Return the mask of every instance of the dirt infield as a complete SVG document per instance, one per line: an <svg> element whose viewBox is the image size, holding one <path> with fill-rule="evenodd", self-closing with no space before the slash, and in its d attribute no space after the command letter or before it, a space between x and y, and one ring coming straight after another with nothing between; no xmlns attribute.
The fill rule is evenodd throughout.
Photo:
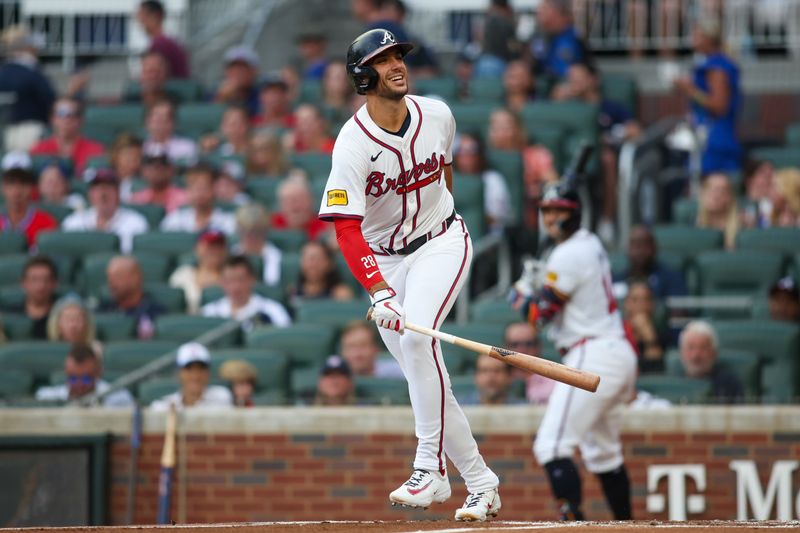
<svg viewBox="0 0 800 533"><path fill-rule="evenodd" d="M171 531L205 533L343 533L356 532L418 533L433 531L440 533L466 533L477 530L482 533L516 531L527 531L561 533L570 530L576 530L582 533L625 533L675 530L680 533L712 533L732 531L740 533L770 529L800 530L800 521L750 521L744 522L722 521L674 522L644 521L622 522L531 522L497 521L470 524L451 521L374 521L370 522L340 521L322 521L318 522L277 522L222 524L198 524L162 526L85 527L63 528L26 528L0 529L0 533L72 533L109 531L115 533L164 533Z"/></svg>

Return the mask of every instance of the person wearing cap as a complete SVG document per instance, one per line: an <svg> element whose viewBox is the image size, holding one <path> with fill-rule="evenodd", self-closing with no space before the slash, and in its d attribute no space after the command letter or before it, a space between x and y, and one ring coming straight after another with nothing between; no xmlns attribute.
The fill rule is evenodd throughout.
<svg viewBox="0 0 800 533"><path fill-rule="evenodd" d="M237 159L227 159L222 162L219 169L219 175L215 185L215 196L217 201L239 207L250 204L252 201L249 195L245 192L246 178L243 165Z"/></svg>
<svg viewBox="0 0 800 533"><path fill-rule="evenodd" d="M200 142L202 151L207 154L212 154L223 157L246 157L251 135L251 119L248 109L242 105L235 104L227 107L222 116L219 128L219 133L212 133L203 137Z"/></svg>
<svg viewBox="0 0 800 533"><path fill-rule="evenodd" d="M160 227L162 231L187 232L197 233L210 229L221 231L230 236L235 230L235 220L233 214L226 212L215 206L215 188L219 175L217 169L210 165L203 163L199 163L187 169L185 175L186 189L188 204L168 214L162 221Z"/></svg>
<svg viewBox="0 0 800 533"><path fill-rule="evenodd" d="M740 171L742 162L742 147L739 140L736 125L742 99L739 68L731 58L724 52L720 22L712 19L703 19L694 28L692 34L692 44L693 50L701 60L695 64L691 77L678 77L674 83L675 89L689 98L690 102L692 121L704 139L701 160L701 173L705 175L715 172Z"/></svg>
<svg viewBox="0 0 800 533"><path fill-rule="evenodd" d="M216 92L214 99L218 103L242 105L247 108L250 116L255 116L259 110L259 98L257 82L259 67L259 57L252 48L245 46L236 46L227 50L224 56L224 66L223 78Z"/></svg>
<svg viewBox="0 0 800 533"><path fill-rule="evenodd" d="M219 373L220 378L227 382L233 395L233 399L235 407L252 407L254 404L253 397L257 388L258 374L257 369L250 363L244 360L238 359L227 360L220 368Z"/></svg>
<svg viewBox="0 0 800 533"><path fill-rule="evenodd" d="M279 75L269 75L262 80L259 87L260 112L253 120L253 125L262 129L292 129L296 123L295 116L292 110L292 100L288 83Z"/></svg>
<svg viewBox="0 0 800 533"><path fill-rule="evenodd" d="M263 206L253 203L239 208L236 213L237 232L239 239L232 249L233 253L261 257L264 267L261 277L262 282L270 286L275 286L280 283L281 275L281 265L282 251L268 239L269 233L271 227L269 214Z"/></svg>
<svg viewBox="0 0 800 533"><path fill-rule="evenodd" d="M155 151L144 155L141 169L143 177L149 187L131 194L130 204L153 204L163 206L167 214L181 207L187 203L187 196L185 190L173 184L174 170L173 164L165 152L161 151Z"/></svg>
<svg viewBox="0 0 800 533"><path fill-rule="evenodd" d="M171 100L161 99L146 109L145 124L147 135L143 147L144 154L166 153L173 163L183 165L195 163L198 156L198 148L195 142L188 138L175 135L176 119L176 106Z"/></svg>
<svg viewBox="0 0 800 533"><path fill-rule="evenodd" d="M98 307L98 312L107 312L122 313L134 319L136 326L136 335L139 340L150 340L155 333L155 321L158 316L166 312L165 308L153 299L151 295L145 290L142 271L136 257L127 255L120 255L111 259L106 268L107 289L111 299L101 301Z"/></svg>
<svg viewBox="0 0 800 533"><path fill-rule="evenodd" d="M319 406L347 406L356 404L355 393L355 388L350 367L342 357L335 355L331 355L326 360L321 370L317 385L317 389L314 401L314 405Z"/></svg>
<svg viewBox="0 0 800 533"><path fill-rule="evenodd" d="M150 44L148 50L157 52L163 56L169 65L170 77L186 79L190 77L190 68L188 55L184 47L176 40L164 34L163 26L166 13L162 2L155 0L145 0L140 3L137 13L137 19L142 28L150 39Z"/></svg>
<svg viewBox="0 0 800 533"><path fill-rule="evenodd" d="M131 209L120 206L119 183L115 174L109 169L98 169L88 185L88 194L91 207L83 211L72 213L63 220L61 227L63 231L97 231L114 233L119 237L120 249L123 253L129 253L132 249L134 236L149 231L148 221L139 213Z"/></svg>
<svg viewBox="0 0 800 533"><path fill-rule="evenodd" d="M796 282L790 277L786 277L779 280L770 288L768 301L770 317L772 320L783 321L794 323L800 323L800 290Z"/></svg>
<svg viewBox="0 0 800 533"><path fill-rule="evenodd" d="M270 325L278 327L285 327L291 325L291 319L283 305L278 302L255 293L256 275L250 262L245 256L232 256L227 259L223 267L221 284L225 294L223 298L211 302L200 308L203 316L217 317L231 319L247 323L249 327L264 325Z"/></svg>
<svg viewBox="0 0 800 533"><path fill-rule="evenodd" d="M30 150L31 155L54 156L71 162L76 176L82 175L90 159L104 154L105 150L103 145L82 135L84 106L78 99L67 97L61 97L55 103L51 117L51 126L53 135L36 143Z"/></svg>
<svg viewBox="0 0 800 533"><path fill-rule="evenodd" d="M24 234L27 240L29 249L34 249L37 237L40 232L53 230L58 228L58 223L51 215L33 206L32 201L33 191L36 184L36 178L30 171L20 168L13 168L2 172L2 194L6 204L0 213L0 232L12 232Z"/></svg>
<svg viewBox="0 0 800 533"><path fill-rule="evenodd" d="M79 399L95 392L104 393L110 389L111 385L101 378L102 372L102 362L92 346L86 343L78 342L72 345L64 362L64 370L65 384L41 387L36 392L35 397L37 401L62 402ZM101 406L105 408L130 408L135 404L134 400L128 389L120 389L106 395L102 400Z"/></svg>
<svg viewBox="0 0 800 533"><path fill-rule="evenodd" d="M227 387L216 385L209 385L211 356L207 348L202 344L195 342L190 342L180 346L177 351L176 360L180 385L180 390L153 401L149 407L156 411L166 411L173 405L179 410L186 408L227 408L233 406L233 397Z"/></svg>
<svg viewBox="0 0 800 533"><path fill-rule="evenodd" d="M214 230L206 230L199 235L194 249L197 260L196 264L187 264L179 266L172 274L169 279L170 286L183 289L188 313L195 314L199 312L203 289L221 284L223 265L228 256L226 237L224 233Z"/></svg>
<svg viewBox="0 0 800 533"><path fill-rule="evenodd" d="M22 26L8 26L0 38L8 60L0 67L0 92L13 94L14 100L10 107L9 123L5 129L4 136L5 140L4 145L7 150L16 150L27 151L44 133L56 96L54 89L39 65L38 52L43 42Z"/></svg>

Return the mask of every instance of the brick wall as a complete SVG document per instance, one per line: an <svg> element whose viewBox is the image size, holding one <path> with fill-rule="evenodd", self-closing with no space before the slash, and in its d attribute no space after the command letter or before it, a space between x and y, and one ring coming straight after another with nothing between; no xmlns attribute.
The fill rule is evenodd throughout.
<svg viewBox="0 0 800 533"><path fill-rule="evenodd" d="M182 507L186 521L201 523L235 521L344 519L381 520L450 518L467 494L452 464L450 470L454 498L425 512L401 511L388 506L387 493L407 478L416 440L409 434L303 434L188 434L178 442L185 468L177 467L172 517L179 520ZM647 465L701 463L707 468L706 512L689 518L706 519L736 519L736 478L728 463L737 459L756 459L763 488L767 486L771 465L778 460L800 457L800 435L771 430L732 432L626 432L624 436L626 459L633 487L635 517L667 519L666 513L652 514L646 511ZM531 453L532 434L510 433L477 434L481 449L489 464L502 479L503 518L511 520L547 520L556 516L544 472L536 465ZM145 435L140 452L136 523L151 523L155 520L159 466L162 438L158 433ZM110 517L115 524L124 522L130 449L126 438L119 437L113 442ZM600 488L593 475L583 474L586 514L593 519L609 519ZM662 479L656 492L666 494L666 479ZM687 493L696 492L693 482L687 481Z"/></svg>

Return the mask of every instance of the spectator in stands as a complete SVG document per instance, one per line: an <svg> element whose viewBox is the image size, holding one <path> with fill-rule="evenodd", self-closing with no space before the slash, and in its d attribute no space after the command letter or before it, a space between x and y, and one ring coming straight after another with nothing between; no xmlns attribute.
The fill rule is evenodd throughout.
<svg viewBox="0 0 800 533"><path fill-rule="evenodd" d="M80 299L74 296L67 296L55 303L47 321L47 339L51 341L57 341L73 343L81 343L89 345L98 356L102 356L103 346L97 339L93 315Z"/></svg>
<svg viewBox="0 0 800 533"><path fill-rule="evenodd" d="M157 317L167 311L147 293L144 288L142 271L135 257L129 256L115 256L107 265L106 274L108 290L111 299L100 303L98 312L120 312L135 319L137 339L146 340L151 339L155 331L154 324Z"/></svg>
<svg viewBox="0 0 800 533"><path fill-rule="evenodd" d="M245 46L236 46L227 50L224 56L224 68L223 77L215 95L215 101L222 104L245 106L250 116L256 116L259 111L259 92L257 83L259 68L259 58L257 54L252 48Z"/></svg>
<svg viewBox="0 0 800 533"><path fill-rule="evenodd" d="M724 244L727 249L733 249L740 223L739 212L736 199L730 179L725 173L715 173L705 177L703 181L699 200L696 226L717 229L724 233Z"/></svg>
<svg viewBox="0 0 800 533"><path fill-rule="evenodd" d="M176 106L171 101L161 99L146 109L145 126L148 134L143 146L144 153L166 153L173 163L184 166L192 163L197 159L198 153L197 145L191 139L175 135L176 117Z"/></svg>
<svg viewBox="0 0 800 533"><path fill-rule="evenodd" d="M148 231L149 227L147 220L139 213L131 209L120 206L119 183L115 174L110 169L98 169L88 185L88 194L91 207L83 211L72 213L64 219L61 226L63 231L97 231L113 233L119 237L120 249L123 253L129 253L132 249L134 236Z"/></svg>
<svg viewBox="0 0 800 533"><path fill-rule="evenodd" d="M738 66L723 52L721 28L718 22L712 19L700 19L692 34L693 52L703 59L693 69L692 78L680 77L674 83L676 89L687 96L690 100L692 119L705 140L701 164L703 176L715 172L737 171L741 169L742 157L742 149L738 137L736 125L741 99L740 74Z"/></svg>
<svg viewBox="0 0 800 533"><path fill-rule="evenodd" d="M775 191L773 202L774 207L771 218L772 226L781 227L800 227L800 170L793 168L783 168L775 174Z"/></svg>
<svg viewBox="0 0 800 533"><path fill-rule="evenodd" d="M386 378L403 378L403 373L397 361L393 359L386 360L378 358L380 347L376 335L376 329L374 324L361 320L348 323L343 329L340 338L340 355L347 363L353 375Z"/></svg>
<svg viewBox="0 0 800 533"><path fill-rule="evenodd" d="M628 251L628 268L619 274L614 276L614 282L625 284L620 290L615 290L622 298L627 292L627 281L633 279L646 279L655 299L663 301L670 296L685 296L687 292L686 283L682 274L668 267L657 259L657 244L651 231L645 226L638 225L632 227L629 234Z"/></svg>
<svg viewBox="0 0 800 533"><path fill-rule="evenodd" d="M331 61L326 65L321 82L322 100L320 103L324 115L334 124L342 124L352 116L351 106L355 93L354 89L348 78L344 62L340 61Z"/></svg>
<svg viewBox="0 0 800 533"><path fill-rule="evenodd" d="M279 327L290 326L291 320L286 310L280 303L254 293L254 289L256 282L256 276L252 266L248 259L243 256L232 256L227 259L223 267L221 283L226 297L206 304L201 309L201 315L206 316L226 318L246 322L251 326L270 324Z"/></svg>
<svg viewBox="0 0 800 533"><path fill-rule="evenodd" d="M285 177L289 170L289 165L280 139L276 134L265 132L255 134L251 139L246 158L246 174L252 178L280 178Z"/></svg>
<svg viewBox="0 0 800 533"><path fill-rule="evenodd" d="M327 123L318 108L310 104L304 104L299 106L295 112L296 124L294 128L284 136L284 144L288 151L296 153L305 153L309 152L327 154L332 154L335 139L330 136Z"/></svg>
<svg viewBox="0 0 800 533"><path fill-rule="evenodd" d="M533 75L527 63L522 60L514 60L509 62L503 74L503 85L505 92L505 103L506 107L516 113L520 113L525 106L536 98L536 87Z"/></svg>
<svg viewBox="0 0 800 533"><path fill-rule="evenodd" d="M258 377L257 369L250 363L241 359L232 359L224 362L219 369L219 375L221 379L227 382L233 397L233 405L236 407L254 407L254 395L257 387Z"/></svg>
<svg viewBox="0 0 800 533"><path fill-rule="evenodd" d="M630 328L635 346L639 355L639 368L641 373L656 372L662 372L664 368L664 354L668 336L668 332L655 322L655 304L652 291L646 280L642 279L635 279L628 282L628 291L623 304L624 318Z"/></svg>
<svg viewBox="0 0 800 533"><path fill-rule="evenodd" d="M272 215L272 227L277 230L288 229L305 231L310 240L315 240L328 228L328 224L320 220L316 215L315 207L307 181L302 171L292 171L288 177L278 187L277 194L280 210Z"/></svg>
<svg viewBox="0 0 800 533"><path fill-rule="evenodd" d="M160 53L166 60L169 65L170 76L176 78L190 78L189 57L183 46L176 40L164 34L163 27L165 16L165 11L162 2L155 0L146 0L141 2L137 14L137 19L147 35L150 39L150 44L148 50Z"/></svg>
<svg viewBox="0 0 800 533"><path fill-rule="evenodd" d="M719 363L717 359L718 351L718 339L715 331L709 323L699 320L695 320L687 324L681 332L679 342L681 360L685 374L689 377L699 379L706 379L710 382L711 390L709 399L721 403L740 403L744 398L744 388L739 378L727 368Z"/></svg>
<svg viewBox="0 0 800 533"><path fill-rule="evenodd" d="M31 320L31 337L40 340L47 340L47 324L55 302L58 283L58 274L56 265L51 259L45 256L37 256L29 258L23 269L20 284L25 296L24 301L18 305L4 305L2 311L9 313L24 315Z"/></svg>
<svg viewBox="0 0 800 533"><path fill-rule="evenodd" d="M474 378L475 390L458 401L464 405L506 405L523 403L522 399L511 397L511 388L513 381L512 366L484 354L478 356Z"/></svg>
<svg viewBox="0 0 800 533"><path fill-rule="evenodd" d="M768 301L770 317L773 320L784 321L797 324L800 323L800 290L794 280L790 277L786 277L779 280L770 288Z"/></svg>
<svg viewBox="0 0 800 533"><path fill-rule="evenodd" d="M511 350L539 357L541 356L541 347L537 332L531 324L523 321L509 324L504 330L504 347ZM529 404L546 405L555 385L554 381L534 373L528 373L520 370L514 369L512 373L515 378L523 379L526 384L526 398Z"/></svg>
<svg viewBox="0 0 800 533"><path fill-rule="evenodd" d="M152 402L150 406L154 411L167 411L173 405L178 411L187 408L224 408L233 406L233 396L228 388L220 385L209 385L210 377L210 353L205 346L196 342L190 342L180 346L177 351L176 359L180 389L176 392L163 397Z"/></svg>
<svg viewBox="0 0 800 533"><path fill-rule="evenodd" d="M102 371L102 366L100 358L91 346L86 343L77 342L72 345L64 363L64 372L66 379L64 384L39 388L36 392L36 400L43 401L65 402L79 399L95 392L102 394L112 388L109 383L101 379ZM106 395L102 401L102 407L111 408L131 408L135 401L127 389L120 389Z"/></svg>
<svg viewBox="0 0 800 533"><path fill-rule="evenodd" d="M292 111L292 100L288 84L282 77L272 75L267 77L261 82L258 94L260 105L260 112L253 120L253 125L262 129L266 128L280 130L294 128L296 121L295 116Z"/></svg>
<svg viewBox="0 0 800 533"><path fill-rule="evenodd" d="M296 284L289 289L289 296L291 300L330 298L338 300L351 300L354 296L352 288L342 281L341 275L337 268L333 252L323 243L319 241L309 241L303 245L300 254L300 268Z"/></svg>
<svg viewBox="0 0 800 533"><path fill-rule="evenodd" d="M231 105L224 112L221 120L219 133L214 133L204 136L201 140L202 151L207 154L212 153L221 157L240 156L245 156L249 145L251 131L250 124L251 120L247 108L241 105Z"/></svg>
<svg viewBox="0 0 800 533"><path fill-rule="evenodd" d="M69 161L72 165L74 175L78 176L82 174L89 159L104 154L104 147L99 143L82 136L81 132L84 111L82 103L75 99L67 97L61 97L55 103L51 117L52 136L37 143L30 150L31 155L37 155L52 156Z"/></svg>
<svg viewBox="0 0 800 533"><path fill-rule="evenodd" d="M146 107L150 107L159 101L166 99L177 103L180 98L175 94L168 91L166 84L170 77L170 69L168 61L160 52L153 50L147 50L140 57L140 72L138 83L134 86L129 87L125 100L129 102L135 102L140 103Z"/></svg>
<svg viewBox="0 0 800 533"><path fill-rule="evenodd" d="M3 146L10 151L28 151L44 133L56 96L52 86L39 67L38 52L44 43L44 39L30 33L23 26L7 26L0 39L6 54L6 61L0 68L0 92L13 93L14 99L5 129Z"/></svg>
<svg viewBox="0 0 800 533"><path fill-rule="evenodd" d="M491 0L484 17L481 47L482 52L476 61L474 75L478 78L499 78L511 63L521 55L522 45L516 38L516 23L513 9L508 0ZM527 66L523 65L527 71Z"/></svg>
<svg viewBox="0 0 800 533"><path fill-rule="evenodd" d="M142 140L128 133L122 133L115 140L110 152L110 165L120 181L120 197L123 202L128 202L132 196L133 190L133 183L141 178L141 163L143 155L143 144Z"/></svg>
<svg viewBox="0 0 800 533"><path fill-rule="evenodd" d="M484 146L479 136L465 132L458 137L455 149L454 170L460 174L480 176L483 184L483 191L484 203L483 208L486 219L487 228L493 233L502 233L504 227L510 217L512 211L510 193L502 175L496 171L488 168Z"/></svg>
<svg viewBox="0 0 800 533"><path fill-rule="evenodd" d="M36 184L36 177L28 170L20 168L12 168L3 172L2 177L2 193L5 205L0 214L0 232L11 232L24 234L27 240L29 249L34 249L39 232L56 230L59 224L51 215L33 206L32 201L33 191Z"/></svg>
<svg viewBox="0 0 800 533"><path fill-rule="evenodd" d="M237 234L240 238L233 248L234 253L243 255L261 257L264 267L261 281L269 286L276 286L280 281L282 251L269 240L270 220L268 212L259 204L250 204L239 208L236 213Z"/></svg>
<svg viewBox="0 0 800 533"><path fill-rule="evenodd" d="M591 61L591 55L583 40L579 37L573 22L570 0L542 0L538 5L536 10L537 24L537 31L530 44L530 52L534 60L534 67L537 75L546 79L551 87L566 77L569 66L575 63Z"/></svg>
<svg viewBox="0 0 800 533"><path fill-rule="evenodd" d="M242 164L237 159L225 159L220 165L218 178L215 184L214 192L216 200L221 203L236 206L243 206L251 203L251 197L245 192L246 184L246 178Z"/></svg>
<svg viewBox="0 0 800 533"><path fill-rule="evenodd" d="M332 355L327 358L321 370L317 386L317 390L313 405L320 406L338 406L355 405L356 401L355 394L355 388L350 367L344 359L336 355Z"/></svg>
<svg viewBox="0 0 800 533"><path fill-rule="evenodd" d="M66 175L60 164L54 161L48 164L41 170L38 180L38 185L39 199L41 203L64 207L77 211L83 210L86 206L86 202L80 193L69 193L69 183Z"/></svg>
<svg viewBox="0 0 800 533"><path fill-rule="evenodd" d="M233 215L215 207L215 183L218 178L218 174L215 168L202 162L187 169L185 177L188 205L177 210L166 216L160 226L162 231L200 232L207 229L215 229L232 236L235 229L235 220Z"/></svg>
<svg viewBox="0 0 800 533"><path fill-rule="evenodd" d="M188 314L195 314L199 313L203 289L221 284L223 266L228 256L227 247L227 240L224 233L213 230L207 230L200 234L194 248L197 264L186 264L178 267L172 274L169 279L170 286L182 289L184 293Z"/></svg>
<svg viewBox="0 0 800 533"><path fill-rule="evenodd" d="M174 165L165 152L154 152L144 155L141 169L143 178L147 184L146 188L131 194L130 203L135 204L146 204L162 206L170 214L187 203L187 194L185 190L173 184L174 172Z"/></svg>
<svg viewBox="0 0 800 533"><path fill-rule="evenodd" d="M775 168L771 162L764 160L750 160L745 163L743 172L745 196L742 208L742 226L750 228L762 228L771 226L771 215L773 211L773 200L775 193Z"/></svg>
<svg viewBox="0 0 800 533"><path fill-rule="evenodd" d="M490 149L512 151L520 151L526 146L526 134L520 117L508 109L501 108L495 110L490 114L488 134L488 144Z"/></svg>
<svg viewBox="0 0 800 533"><path fill-rule="evenodd" d="M327 54L327 39L324 34L313 32L305 32L298 37L297 42L299 55L303 64L303 69L302 76L305 81L320 81L326 68L328 63Z"/></svg>

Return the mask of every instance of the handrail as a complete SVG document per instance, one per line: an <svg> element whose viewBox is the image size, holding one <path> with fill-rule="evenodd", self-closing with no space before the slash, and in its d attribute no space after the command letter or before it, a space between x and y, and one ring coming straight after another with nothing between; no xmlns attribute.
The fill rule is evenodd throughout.
<svg viewBox="0 0 800 533"><path fill-rule="evenodd" d="M483 237L473 244L473 265L479 257L497 249L497 261L498 281L496 285L488 289L483 293L474 296L479 299L484 295L491 292L496 294L505 295L510 288L512 281L512 256L510 246L507 240L501 234L491 234ZM467 286L460 294L456 304L456 323L463 324L468 322L470 305L472 298Z"/></svg>

